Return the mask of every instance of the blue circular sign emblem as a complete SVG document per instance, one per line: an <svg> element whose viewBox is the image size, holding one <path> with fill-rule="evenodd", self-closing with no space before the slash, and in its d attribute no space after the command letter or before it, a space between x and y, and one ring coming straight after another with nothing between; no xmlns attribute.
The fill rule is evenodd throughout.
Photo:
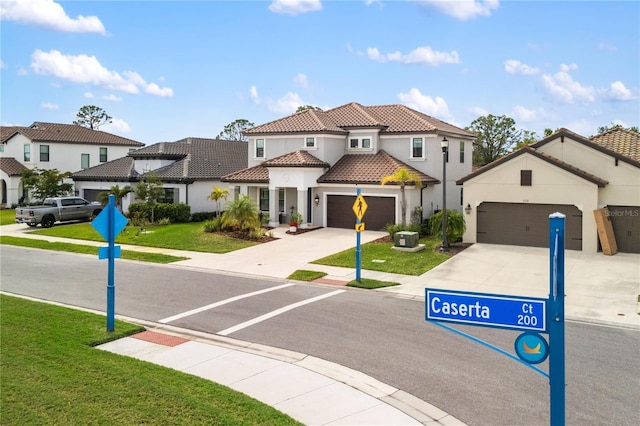
<svg viewBox="0 0 640 426"><path fill-rule="evenodd" d="M537 364L545 361L549 354L549 347L547 342L539 333L526 332L517 337L515 341L515 351L519 358L530 364Z"/></svg>

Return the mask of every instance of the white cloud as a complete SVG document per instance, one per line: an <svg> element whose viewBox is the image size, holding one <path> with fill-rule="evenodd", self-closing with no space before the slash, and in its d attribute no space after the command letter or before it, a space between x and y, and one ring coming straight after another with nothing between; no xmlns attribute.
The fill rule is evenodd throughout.
<svg viewBox="0 0 640 426"><path fill-rule="evenodd" d="M537 74L541 71L536 67L532 67L528 65L524 64L517 60L506 60L504 63L504 68L507 73L511 74L532 75Z"/></svg>
<svg viewBox="0 0 640 426"><path fill-rule="evenodd" d="M306 75L302 73L299 73L294 77L293 82L295 85L300 87L305 88L308 86L308 79Z"/></svg>
<svg viewBox="0 0 640 426"><path fill-rule="evenodd" d="M32 24L44 28L56 31L69 32L106 34L105 28L98 17L92 16L85 17L79 14L74 20L68 16L61 5L51 0L13 0L0 2L0 15L2 20L13 21L26 24Z"/></svg>
<svg viewBox="0 0 640 426"><path fill-rule="evenodd" d="M576 102L594 102L596 99L596 90L590 86L584 86L575 80L566 72L560 71L553 75L545 74L542 77L543 84L547 92L553 99L561 102L570 104Z"/></svg>
<svg viewBox="0 0 640 426"><path fill-rule="evenodd" d="M260 98L257 89L255 85L252 85L249 91L249 94L250 98L254 103L255 104L259 104L260 102Z"/></svg>
<svg viewBox="0 0 640 426"><path fill-rule="evenodd" d="M473 106L475 107L468 108L468 112L475 115L479 116L485 116L489 114L489 111L483 108L478 106Z"/></svg>
<svg viewBox="0 0 640 426"><path fill-rule="evenodd" d="M451 118L446 101L440 97L433 98L422 94L419 89L413 88L407 93L398 93L396 96L401 103L409 107L429 115L443 119L451 120Z"/></svg>
<svg viewBox="0 0 640 426"><path fill-rule="evenodd" d="M405 55L397 51L392 53L385 54L381 54L377 48L367 48L367 54L369 59L380 62L399 62L407 64L421 63L436 66L443 64L457 64L461 63L459 56L456 50L449 53L436 51L434 52L430 46L425 46L417 48Z"/></svg>
<svg viewBox="0 0 640 426"><path fill-rule="evenodd" d="M613 100L620 101L633 100L638 98L638 91L633 92L629 89L620 81L616 81L611 83L609 88L603 89L599 91L603 98L607 100Z"/></svg>
<svg viewBox="0 0 640 426"><path fill-rule="evenodd" d="M283 114L291 114L295 112L299 106L305 105L301 98L297 93L287 92L286 94L275 102L271 101L267 101L267 106L270 111Z"/></svg>
<svg viewBox="0 0 640 426"><path fill-rule="evenodd" d="M575 64L561 64L560 67L560 71L563 72L567 73L574 70L577 70L578 68L577 64L573 63Z"/></svg>
<svg viewBox="0 0 640 426"><path fill-rule="evenodd" d="M534 110L528 109L522 106L515 106L510 115L513 118L518 122L532 122L540 120L547 118L546 112L541 108Z"/></svg>
<svg viewBox="0 0 640 426"><path fill-rule="evenodd" d="M93 93L89 92L85 92L83 95L84 97L89 99L93 99L94 97Z"/></svg>
<svg viewBox="0 0 640 426"><path fill-rule="evenodd" d="M132 130L127 122L121 119L113 118L110 123L107 123L100 127L101 131L112 133L130 133Z"/></svg>
<svg viewBox="0 0 640 426"><path fill-rule="evenodd" d="M422 0L418 2L427 8L431 8L462 21L474 18L478 16L490 16L493 10L497 9L499 6L499 0Z"/></svg>
<svg viewBox="0 0 640 426"><path fill-rule="evenodd" d="M109 95L103 97L104 100L116 102L120 102L124 99L113 94L109 94Z"/></svg>
<svg viewBox="0 0 640 426"><path fill-rule="evenodd" d="M111 90L134 94L138 94L141 87L147 93L159 96L173 96L173 91L169 88L161 88L154 83L148 84L137 72L125 71L121 75L102 66L95 56L79 55L64 55L56 49L46 53L38 49L32 55L31 67L36 74L50 75L76 83L89 84Z"/></svg>
<svg viewBox="0 0 640 426"><path fill-rule="evenodd" d="M41 104L41 108L51 110L57 110L59 109L59 105L47 102L42 102Z"/></svg>
<svg viewBox="0 0 640 426"><path fill-rule="evenodd" d="M279 14L284 14L293 16L309 12L322 10L322 5L320 0L274 0L268 7L271 12Z"/></svg>

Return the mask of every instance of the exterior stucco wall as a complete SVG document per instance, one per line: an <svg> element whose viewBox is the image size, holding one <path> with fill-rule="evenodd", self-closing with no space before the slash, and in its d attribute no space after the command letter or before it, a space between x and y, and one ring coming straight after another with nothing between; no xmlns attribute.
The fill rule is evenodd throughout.
<svg viewBox="0 0 640 426"><path fill-rule="evenodd" d="M584 251L597 252L597 233L593 210L598 209L598 189L597 185L535 157L525 154L492 169L464 183L464 206L468 203L472 206L471 214L465 214L466 226L466 231L463 238L464 242L475 243L477 234L476 209L482 202L526 203L537 204L555 204L574 205L583 213L582 236L582 247ZM520 170L532 170L532 186L520 186L520 174Z"/></svg>

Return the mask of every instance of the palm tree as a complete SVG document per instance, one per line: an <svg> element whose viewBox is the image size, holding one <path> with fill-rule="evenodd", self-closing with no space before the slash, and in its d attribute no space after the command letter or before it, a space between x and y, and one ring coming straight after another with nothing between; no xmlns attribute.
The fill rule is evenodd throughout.
<svg viewBox="0 0 640 426"><path fill-rule="evenodd" d="M122 212L122 199L134 190L128 185L122 188L120 188L118 184L110 187L109 191L103 191L98 194L97 200L104 206L108 203L108 198L112 193L115 197L115 203L117 208Z"/></svg>
<svg viewBox="0 0 640 426"><path fill-rule="evenodd" d="M419 190L423 185L419 175L405 168L400 168L393 174L382 178L381 185L384 185L388 183L395 183L400 185L401 195L401 220L402 226L406 226L406 210L405 187L409 184L414 184Z"/></svg>
<svg viewBox="0 0 640 426"><path fill-rule="evenodd" d="M220 213L220 200L222 199L226 200L229 195L229 191L225 189L222 189L218 187L213 187L213 189L211 193L207 198L216 202L217 215L221 214Z"/></svg>
<svg viewBox="0 0 640 426"><path fill-rule="evenodd" d="M258 210L254 203L250 199L249 197L245 195L237 200L228 203L227 208L224 214L223 218L229 219L231 221L236 223L241 231L247 232L255 228L259 228L261 224L259 219Z"/></svg>

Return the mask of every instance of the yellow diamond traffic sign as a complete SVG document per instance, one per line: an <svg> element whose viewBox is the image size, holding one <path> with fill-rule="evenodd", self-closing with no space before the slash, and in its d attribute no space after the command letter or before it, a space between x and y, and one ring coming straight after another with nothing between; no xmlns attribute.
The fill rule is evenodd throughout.
<svg viewBox="0 0 640 426"><path fill-rule="evenodd" d="M363 222L355 224L355 231L357 232L361 232L365 230L365 224L366 223Z"/></svg>
<svg viewBox="0 0 640 426"><path fill-rule="evenodd" d="M368 206L362 194L361 194L357 196L355 201L353 205L353 210L356 216L361 221L366 211Z"/></svg>

